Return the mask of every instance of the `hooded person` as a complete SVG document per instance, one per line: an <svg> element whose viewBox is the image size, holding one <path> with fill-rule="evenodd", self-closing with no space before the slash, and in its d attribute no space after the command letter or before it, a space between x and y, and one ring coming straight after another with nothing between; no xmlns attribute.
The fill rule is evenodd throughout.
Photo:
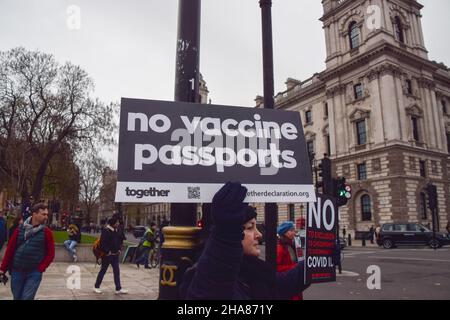
<svg viewBox="0 0 450 320"><path fill-rule="evenodd" d="M284 272L292 269L296 267L298 263L297 251L295 247L295 241L294 243L295 233L295 228L294 223L290 221L282 222L277 229L277 233L279 237L277 245L277 272ZM292 300L303 300L302 292L291 297Z"/></svg>
<svg viewBox="0 0 450 320"><path fill-rule="evenodd" d="M196 265L187 271L180 286L180 298L190 300L261 300L288 299L306 288L303 283L304 269L303 261L294 268L286 272L276 272L272 266L260 259L259 240L262 236L256 227L256 210L243 202L248 190L239 183L227 182L214 196L211 207L212 227L203 251Z"/></svg>
<svg viewBox="0 0 450 320"><path fill-rule="evenodd" d="M94 288L94 292L100 294L102 293L100 287L107 269L111 264L113 271L116 294L127 294L128 290L123 289L121 286L120 277L119 260L123 239L123 234L119 227L120 222L117 216L114 216L109 219L106 227L102 231L100 239L100 246L105 255L102 259L101 268L97 277Z"/></svg>

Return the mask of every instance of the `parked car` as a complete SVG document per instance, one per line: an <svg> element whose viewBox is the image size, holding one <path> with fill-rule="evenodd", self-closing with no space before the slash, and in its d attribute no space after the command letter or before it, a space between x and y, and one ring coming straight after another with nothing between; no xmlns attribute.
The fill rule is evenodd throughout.
<svg viewBox="0 0 450 320"><path fill-rule="evenodd" d="M134 227L133 228L133 234L135 238L141 238L144 234L146 230L146 227L144 226L136 226Z"/></svg>
<svg viewBox="0 0 450 320"><path fill-rule="evenodd" d="M439 232L435 233L419 223L389 223L383 225L377 239L377 244L384 247L386 249L394 248L398 245L427 245L434 249L446 245L450 245L450 238L448 234Z"/></svg>

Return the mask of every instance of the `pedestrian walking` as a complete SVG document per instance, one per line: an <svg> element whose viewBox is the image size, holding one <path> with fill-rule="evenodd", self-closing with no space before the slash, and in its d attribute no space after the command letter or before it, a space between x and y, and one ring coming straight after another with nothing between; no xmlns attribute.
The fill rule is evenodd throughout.
<svg viewBox="0 0 450 320"><path fill-rule="evenodd" d="M450 222L448 222L446 228L447 233L450 235Z"/></svg>
<svg viewBox="0 0 450 320"><path fill-rule="evenodd" d="M344 240L346 237L346 232L347 234L346 227L347 226L344 226L342 231Z"/></svg>
<svg viewBox="0 0 450 320"><path fill-rule="evenodd" d="M80 243L81 243L81 233L79 229L75 224L70 224L67 231L69 236L69 240L64 241L64 245L67 250L72 257L73 262L77 262L76 246Z"/></svg>
<svg viewBox="0 0 450 320"><path fill-rule="evenodd" d="M0 268L0 277L9 271L11 275L11 289L13 294L14 300L33 300L39 288L42 279L42 275L54 259L55 251L53 236L51 230L44 225L48 219L48 210L46 205L42 203L38 203L31 208L31 216L22 224L17 227L9 240L5 255Z"/></svg>
<svg viewBox="0 0 450 320"><path fill-rule="evenodd" d="M296 267L286 272L277 272L270 264L258 258L260 254L259 241L262 236L256 226L256 210L243 202L248 190L239 183L228 182L215 194L211 207L211 215L213 226L197 264L186 272L181 283L179 292L182 299L233 300L259 300L288 299L302 291L306 288L303 282L304 276L304 266L303 262L298 263Z"/></svg>
<svg viewBox="0 0 450 320"><path fill-rule="evenodd" d="M102 231L100 239L100 248L106 254L102 259L101 268L97 277L94 288L94 293L102 293L100 287L107 270L110 264L113 270L115 287L115 294L125 294L129 292L121 287L120 279L119 256L120 256L123 239L123 232L119 228L120 223L118 217L114 216L108 220L108 223Z"/></svg>
<svg viewBox="0 0 450 320"><path fill-rule="evenodd" d="M7 239L7 224L3 211L0 210L0 251L2 250L3 246Z"/></svg>
<svg viewBox="0 0 450 320"><path fill-rule="evenodd" d="M369 230L370 240L371 244L374 244L374 239L375 229L373 225L372 225Z"/></svg>
<svg viewBox="0 0 450 320"><path fill-rule="evenodd" d="M277 272L282 272L290 270L295 268L298 263L298 259L297 252L294 241L295 237L295 228L294 223L290 221L282 222L277 229L277 233L279 237L277 245ZM301 292L291 297L291 300L303 300L303 296Z"/></svg>
<svg viewBox="0 0 450 320"><path fill-rule="evenodd" d="M150 226L146 231L143 236L140 244L138 247L138 256L135 262L138 268L140 267L140 264L144 264L145 269L150 269L149 263L149 259L150 251L155 249L156 241L156 224L153 222L151 222Z"/></svg>

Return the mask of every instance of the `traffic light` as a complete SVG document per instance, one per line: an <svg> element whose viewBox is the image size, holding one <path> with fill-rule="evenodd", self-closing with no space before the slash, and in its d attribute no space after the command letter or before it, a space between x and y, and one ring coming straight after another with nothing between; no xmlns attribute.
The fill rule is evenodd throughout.
<svg viewBox="0 0 450 320"><path fill-rule="evenodd" d="M428 206L430 210L435 210L437 207L437 189L435 185L429 184L427 185L428 201Z"/></svg>
<svg viewBox="0 0 450 320"><path fill-rule="evenodd" d="M332 195L333 193L333 183L331 171L331 161L329 158L325 157L326 158L322 159L320 164L319 165L320 174L318 175L322 177L322 181L321 185L323 188L323 194L328 195Z"/></svg>
<svg viewBox="0 0 450 320"><path fill-rule="evenodd" d="M351 186L346 184L346 180L345 177L340 177L336 179L333 179L335 188L334 187L335 193L334 191L336 198L337 196L337 205L338 207L346 205L348 201L352 197L351 190L352 192Z"/></svg>

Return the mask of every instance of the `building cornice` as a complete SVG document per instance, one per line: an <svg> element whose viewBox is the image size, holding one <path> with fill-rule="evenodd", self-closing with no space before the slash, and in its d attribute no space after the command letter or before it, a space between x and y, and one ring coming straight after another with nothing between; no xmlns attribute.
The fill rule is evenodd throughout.
<svg viewBox="0 0 450 320"><path fill-rule="evenodd" d="M443 159L449 160L449 154L445 153L422 149L398 144L394 144L396 145L384 146L378 148L351 154L337 157L335 156L330 157L330 159L338 163L363 157L372 156L376 156L376 154L389 154L390 151L395 150L399 150L409 152L420 153L426 156L430 156L437 157Z"/></svg>
<svg viewBox="0 0 450 320"><path fill-rule="evenodd" d="M320 73L319 78L324 81L327 81L333 78L349 72L355 69L368 64L372 60L384 54L392 56L397 58L401 58L401 61L408 63L413 66L417 66L419 64L422 68L426 68L434 74L440 68L438 64L420 57L401 48L399 48L383 40L383 42L371 49L367 52L355 57L350 61L329 70L326 70Z"/></svg>

